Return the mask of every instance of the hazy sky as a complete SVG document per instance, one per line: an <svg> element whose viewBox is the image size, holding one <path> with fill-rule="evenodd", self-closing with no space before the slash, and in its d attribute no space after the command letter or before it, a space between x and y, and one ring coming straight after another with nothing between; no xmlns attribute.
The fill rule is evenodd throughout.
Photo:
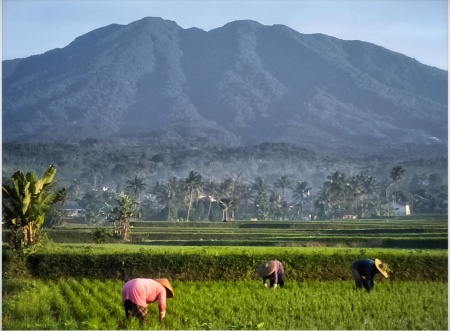
<svg viewBox="0 0 450 331"><path fill-rule="evenodd" d="M197 27L207 31L222 26L231 21L246 19L254 20L266 25L284 24L302 33L320 33L346 40L360 40L373 43L414 58L423 63L447 70L448 66L448 0L275 0L243 0L239 1L227 0L178 0L43 0L2 0L2 52L3 60L39 54L52 49L65 47L77 37L90 31L113 23L126 24L150 16L174 21L183 28Z"/></svg>

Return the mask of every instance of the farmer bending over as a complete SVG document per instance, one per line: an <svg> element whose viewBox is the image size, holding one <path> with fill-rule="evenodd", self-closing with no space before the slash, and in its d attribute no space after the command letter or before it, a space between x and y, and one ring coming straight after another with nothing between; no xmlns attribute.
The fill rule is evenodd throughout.
<svg viewBox="0 0 450 331"><path fill-rule="evenodd" d="M374 278L377 273L381 273L384 277L388 278L389 277L387 273L390 270L387 264L383 263L378 259L373 260L369 259L362 259L352 262L351 269L356 286L356 288L361 289L363 286L369 293L374 286Z"/></svg>
<svg viewBox="0 0 450 331"><path fill-rule="evenodd" d="M152 303L158 301L159 315L159 320L161 323L165 316L166 304L166 298L171 298L174 296L174 292L169 281L165 278L157 279L136 278L128 281L124 284L122 291L122 297L127 318L132 317L137 317L142 324L148 315L148 303Z"/></svg>
<svg viewBox="0 0 450 331"><path fill-rule="evenodd" d="M284 267L283 267L282 263L276 260L271 260L273 261L265 262L259 265L257 272L259 276L263 278L263 286L267 287L266 281L269 280L271 288L276 288L279 283L281 289L284 287L285 277Z"/></svg>

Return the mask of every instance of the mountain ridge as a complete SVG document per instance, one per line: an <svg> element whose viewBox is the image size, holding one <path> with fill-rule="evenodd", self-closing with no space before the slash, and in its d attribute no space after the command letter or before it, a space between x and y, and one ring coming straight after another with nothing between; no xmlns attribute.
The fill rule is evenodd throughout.
<svg viewBox="0 0 450 331"><path fill-rule="evenodd" d="M402 145L410 147L404 152L422 155L447 155L447 72L421 63L404 55L367 42L342 40L321 34L302 34L283 25L268 26L251 20L229 22L222 27L206 31L196 28L183 29L172 21L148 17L125 25L111 24L78 37L67 46L27 58L3 61L3 141L67 141L84 139L88 137L105 139L109 137L162 130L174 134L185 131L194 139L202 137L236 146L250 143L273 142L291 143L305 148L366 154L388 153Z"/></svg>

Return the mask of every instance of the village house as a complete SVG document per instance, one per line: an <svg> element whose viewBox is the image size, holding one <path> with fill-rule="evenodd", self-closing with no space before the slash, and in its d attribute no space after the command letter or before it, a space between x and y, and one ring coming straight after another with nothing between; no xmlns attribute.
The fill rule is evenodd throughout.
<svg viewBox="0 0 450 331"><path fill-rule="evenodd" d="M387 216L410 216L411 212L409 203L407 203L396 201L398 202L388 202L390 203L384 205L386 212Z"/></svg>
<svg viewBox="0 0 450 331"><path fill-rule="evenodd" d="M85 209L81 208L77 202L73 200L69 200L64 204L62 208L64 213L64 218L67 219L73 219L83 217L85 213Z"/></svg>

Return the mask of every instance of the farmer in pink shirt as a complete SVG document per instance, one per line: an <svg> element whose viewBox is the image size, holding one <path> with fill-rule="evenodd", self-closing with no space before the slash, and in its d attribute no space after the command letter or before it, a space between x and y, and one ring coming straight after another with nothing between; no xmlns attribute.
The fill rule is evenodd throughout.
<svg viewBox="0 0 450 331"><path fill-rule="evenodd" d="M281 262L277 260L272 260L272 261L261 263L258 268L257 272L260 277L262 277L264 287L268 287L266 281L269 280L270 286L272 288L276 288L279 284L282 289L284 287L285 279L285 273L284 268Z"/></svg>
<svg viewBox="0 0 450 331"><path fill-rule="evenodd" d="M169 281L166 278L158 279L135 278L125 283L122 290L122 297L127 318L132 317L130 316L136 317L142 322L145 320L148 314L148 303L152 303L158 301L159 315L159 321L161 322L165 316L166 304L166 298L171 298L174 296L174 292Z"/></svg>

